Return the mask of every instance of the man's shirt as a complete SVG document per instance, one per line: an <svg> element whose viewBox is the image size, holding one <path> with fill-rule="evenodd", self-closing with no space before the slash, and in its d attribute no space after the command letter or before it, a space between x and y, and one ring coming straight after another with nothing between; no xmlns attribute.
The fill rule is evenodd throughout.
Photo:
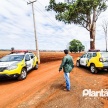
<svg viewBox="0 0 108 108"><path fill-rule="evenodd" d="M74 67L73 60L72 55L71 57L68 53L65 57L64 55L64 59L63 57L62 62L60 66L59 71L63 70L62 69L63 67L64 72L68 73L71 72L72 68Z"/></svg>

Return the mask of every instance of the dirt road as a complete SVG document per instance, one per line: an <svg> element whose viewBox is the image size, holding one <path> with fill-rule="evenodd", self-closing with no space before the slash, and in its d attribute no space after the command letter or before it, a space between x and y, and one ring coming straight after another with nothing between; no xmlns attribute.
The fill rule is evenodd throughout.
<svg viewBox="0 0 108 108"><path fill-rule="evenodd" d="M107 72L96 74L91 74L88 69L80 68L75 67L71 73L70 75L71 79L71 91L69 92L63 90L65 87L65 83L63 75L63 72L58 73L59 64L60 66L61 61L55 61L53 62L45 63L40 65L38 70L34 70L28 73L27 79L26 79L22 81L12 80L0 81L0 108L108 108L107 103L107 99L101 99L97 97L96 98L84 97L82 95L82 91L85 89L99 90L108 87L108 85L107 81L108 76Z"/></svg>

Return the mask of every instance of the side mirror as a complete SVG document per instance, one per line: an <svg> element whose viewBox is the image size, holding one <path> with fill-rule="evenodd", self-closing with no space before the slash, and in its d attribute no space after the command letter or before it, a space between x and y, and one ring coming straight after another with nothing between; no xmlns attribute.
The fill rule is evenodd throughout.
<svg viewBox="0 0 108 108"><path fill-rule="evenodd" d="M31 60L32 59L35 57L31 56Z"/></svg>
<svg viewBox="0 0 108 108"><path fill-rule="evenodd" d="M82 58L83 58L83 56L79 57Z"/></svg>

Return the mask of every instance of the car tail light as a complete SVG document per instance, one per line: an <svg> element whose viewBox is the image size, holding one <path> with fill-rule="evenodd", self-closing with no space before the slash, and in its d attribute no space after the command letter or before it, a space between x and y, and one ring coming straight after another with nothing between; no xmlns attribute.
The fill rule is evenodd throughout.
<svg viewBox="0 0 108 108"><path fill-rule="evenodd" d="M99 58L99 61L102 62L103 62L103 58Z"/></svg>

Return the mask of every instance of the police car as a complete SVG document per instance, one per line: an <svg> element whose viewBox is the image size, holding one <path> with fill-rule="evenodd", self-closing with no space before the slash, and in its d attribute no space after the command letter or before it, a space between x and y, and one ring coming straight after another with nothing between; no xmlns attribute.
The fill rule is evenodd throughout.
<svg viewBox="0 0 108 108"><path fill-rule="evenodd" d="M108 70L108 52L104 52L99 50L89 50L88 52L84 54L80 57L77 58L76 65L77 67L82 66L89 67L92 74L93 73L97 73L99 70L106 69Z"/></svg>
<svg viewBox="0 0 108 108"><path fill-rule="evenodd" d="M26 78L27 76L27 72L31 70L32 69L38 69L38 58L31 52L25 51L27 50L24 50L20 51L14 51L10 54L5 56L0 59L0 77L14 77L18 79L18 80L22 80Z"/></svg>

